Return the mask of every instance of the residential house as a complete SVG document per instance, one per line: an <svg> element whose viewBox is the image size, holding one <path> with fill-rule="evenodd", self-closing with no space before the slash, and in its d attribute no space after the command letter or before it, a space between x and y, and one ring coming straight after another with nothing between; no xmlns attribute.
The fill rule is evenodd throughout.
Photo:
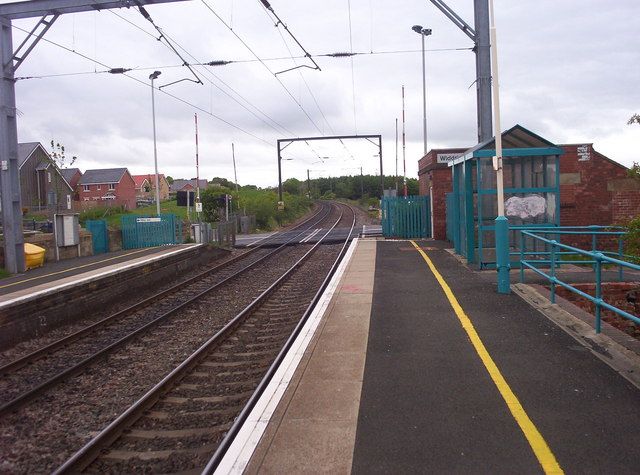
<svg viewBox="0 0 640 475"><path fill-rule="evenodd" d="M82 173L79 168L65 168L60 170L61 174L69 184L73 191L72 201L79 201L79 197L77 191L77 186L80 179L82 175Z"/></svg>
<svg viewBox="0 0 640 475"><path fill-rule="evenodd" d="M20 176L21 196L22 207L30 210L55 209L70 209L73 189L44 147L38 142L18 143L18 163Z"/></svg>
<svg viewBox="0 0 640 475"><path fill-rule="evenodd" d="M134 180L129 172L126 168L113 168L109 169L101 169L87 170L82 176L78 182L77 189L80 201L98 203L102 205L114 205L123 206L128 209L134 209L136 206L136 193Z"/></svg>
<svg viewBox="0 0 640 475"><path fill-rule="evenodd" d="M134 178L136 197L138 199L149 199L152 195L152 189L150 181L147 175L132 175L133 180Z"/></svg>
<svg viewBox="0 0 640 475"><path fill-rule="evenodd" d="M196 179L187 180L181 179L176 179L170 186L170 191L173 195L179 191L196 191L196 183L199 183L200 190L204 190L208 188L209 185L206 179L201 179L197 182Z"/></svg>
<svg viewBox="0 0 640 475"><path fill-rule="evenodd" d="M136 185L136 194L137 198L150 199L155 199L155 174L148 174L144 175L132 175ZM159 196L161 201L169 199L170 187L163 173L158 175L159 185Z"/></svg>

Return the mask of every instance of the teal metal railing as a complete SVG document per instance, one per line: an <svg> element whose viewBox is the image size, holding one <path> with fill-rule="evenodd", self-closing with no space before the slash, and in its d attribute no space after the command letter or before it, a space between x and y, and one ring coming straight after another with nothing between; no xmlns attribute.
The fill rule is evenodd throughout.
<svg viewBox="0 0 640 475"><path fill-rule="evenodd" d="M619 271L618 277L622 281L624 268L640 271L640 266L624 259L632 259L636 256L623 255L623 244L619 244L618 252L592 250L588 251L564 244L555 239L549 239L539 234L565 235L587 234L592 236L593 247L596 248L598 236L608 235L617 238L619 243L623 243L623 238L626 233L618 228L613 231L603 231L610 228L602 226L586 226L588 227L555 228L528 230L521 230L520 243L520 282L525 282L525 268L530 269L550 282L550 301L555 304L556 296L556 286L561 286L593 303L595 307L595 329L597 334L601 332L601 315L602 309L609 310L640 325L640 317L612 305L603 300L602 285L602 271L603 265L612 265L618 267ZM557 278L556 271L563 264L593 265L595 274L595 297ZM526 237L544 245L545 251L526 251ZM564 259L563 256L580 256L580 259ZM527 258L534 255L544 257L535 259ZM548 267L548 274L539 267ZM610 257L616 254L618 258Z"/></svg>

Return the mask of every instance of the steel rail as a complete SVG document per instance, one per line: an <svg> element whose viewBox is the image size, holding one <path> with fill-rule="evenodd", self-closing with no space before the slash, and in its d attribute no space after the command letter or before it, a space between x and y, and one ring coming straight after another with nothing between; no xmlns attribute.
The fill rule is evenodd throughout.
<svg viewBox="0 0 640 475"><path fill-rule="evenodd" d="M50 354L59 349L66 346L102 326L143 308L166 296L186 287L194 282L244 259L258 250L268 245L271 239L275 240L281 233L276 233L248 251L200 273L167 289L159 292L132 305L102 319L90 325L46 345L0 367L0 375L7 375ZM294 230L306 224L318 216L328 208L320 208L318 212L292 228ZM277 248L279 250L294 239L293 238ZM306 231L311 228L305 228L302 232ZM316 221L311 227L317 224Z"/></svg>
<svg viewBox="0 0 640 475"><path fill-rule="evenodd" d="M167 392L186 376L201 360L205 358L210 350L216 347L221 343L261 304L278 288L312 255L341 220L344 213L343 212L333 225L308 251L268 288L262 292L259 296L171 372L93 438L52 473L55 475L79 472L92 463L104 448L114 443L126 429L137 420Z"/></svg>
<svg viewBox="0 0 640 475"><path fill-rule="evenodd" d="M233 425L229 429L212 457L205 467L201 474L213 474L230 446L268 385L307 321L338 267L342 258L346 252L349 243L356 223L356 215L350 205L348 205L353 213L353 218L350 230L341 249L330 270L298 323L282 348L258 385L250 398L234 421Z"/></svg>
<svg viewBox="0 0 640 475"><path fill-rule="evenodd" d="M126 343L146 330L158 324L179 310L195 301L243 273L270 257L277 253L298 237L296 236L264 256L219 282L207 288L185 301L166 311L154 319L150 321L112 343L106 346L72 366L51 377L35 387L23 393L0 406L0 417L17 409L40 395L46 391L52 386L83 371L87 366L103 357L107 356L110 352ZM320 219L326 219L329 213Z"/></svg>

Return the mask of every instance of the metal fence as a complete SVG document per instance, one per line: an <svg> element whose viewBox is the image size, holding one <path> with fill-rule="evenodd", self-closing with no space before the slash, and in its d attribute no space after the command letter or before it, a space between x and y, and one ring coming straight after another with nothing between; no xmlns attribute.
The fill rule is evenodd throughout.
<svg viewBox="0 0 640 475"><path fill-rule="evenodd" d="M551 293L551 302L555 304L556 296L556 286L561 286L595 304L595 324L596 334L601 332L601 315L602 309L610 310L616 314L632 321L640 325L640 317L627 312L608 303L603 300L602 283L602 272L603 266L608 265L618 267L618 278L622 281L624 269L640 271L640 266L628 261L637 257L623 254L623 238L626 233L618 229L610 230L602 226L590 226L582 230L575 227L567 229L562 228L531 230L522 230L520 241L520 281L525 282L525 268L532 270L549 281ZM559 279L555 270L564 264L590 265L594 268L595 292L595 297ZM587 234L592 236L594 250L588 251L561 243L556 239L550 239L540 234L556 236L558 238L563 235ZM614 237L620 242L618 252L606 251L600 251L596 249L598 237L603 236ZM540 250L532 251L527 249L527 243L531 241L540 244Z"/></svg>
<svg viewBox="0 0 640 475"><path fill-rule="evenodd" d="M123 249L130 249L182 243L182 221L173 214L165 214L158 216L151 216L129 215L122 216L122 241Z"/></svg>
<svg viewBox="0 0 640 475"><path fill-rule="evenodd" d="M428 196L409 196L407 197L383 197L382 202L382 229L384 237L409 238L426 238L431 236L430 219L430 208Z"/></svg>

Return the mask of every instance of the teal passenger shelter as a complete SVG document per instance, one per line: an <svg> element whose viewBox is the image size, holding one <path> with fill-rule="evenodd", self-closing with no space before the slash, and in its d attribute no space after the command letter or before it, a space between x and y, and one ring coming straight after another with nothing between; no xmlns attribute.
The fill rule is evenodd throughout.
<svg viewBox="0 0 640 475"><path fill-rule="evenodd" d="M540 227L559 226L560 220L559 160L563 149L519 125L515 126L502 133L503 155L505 214L509 221L509 242L510 252L517 252L519 245L519 227ZM495 153L495 139L493 138L468 150L449 164L453 174L453 192L447 196L447 234L453 242L456 253L465 257L469 263L477 264L481 268L495 268L496 263L495 242L495 221L497 214L496 172L493 167L493 157Z"/></svg>

